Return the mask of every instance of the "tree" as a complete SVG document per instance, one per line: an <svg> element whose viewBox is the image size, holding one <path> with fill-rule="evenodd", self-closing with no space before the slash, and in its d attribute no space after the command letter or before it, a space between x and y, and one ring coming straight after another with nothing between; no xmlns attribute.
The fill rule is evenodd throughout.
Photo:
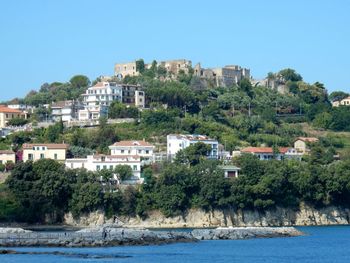
<svg viewBox="0 0 350 263"><path fill-rule="evenodd" d="M141 73L142 74L145 70L145 64L143 59L140 59L136 61L136 71Z"/></svg>
<svg viewBox="0 0 350 263"><path fill-rule="evenodd" d="M349 94L345 92L341 91L336 91L332 92L329 96L329 99L332 101L339 101L349 96Z"/></svg>
<svg viewBox="0 0 350 263"><path fill-rule="evenodd" d="M114 170L119 180L124 181L122 180L126 180L132 177L133 175L133 173L131 167L128 165L117 165Z"/></svg>
<svg viewBox="0 0 350 263"><path fill-rule="evenodd" d="M302 81L302 78L300 74L296 73L297 72L293 69L288 68L286 69L280 70L278 74L283 78L285 82L290 81L296 82L298 81Z"/></svg>
<svg viewBox="0 0 350 263"><path fill-rule="evenodd" d="M8 126L22 126L28 123L28 120L27 120L23 118L12 118L14 119L10 119L7 123Z"/></svg>
<svg viewBox="0 0 350 263"><path fill-rule="evenodd" d="M175 159L175 163L181 164L187 164L192 165L190 166L197 165L200 161L200 160L207 157L211 151L211 146L202 142L198 142L192 145L191 145L184 149L179 151L176 155Z"/></svg>
<svg viewBox="0 0 350 263"><path fill-rule="evenodd" d="M75 75L69 81L73 88L84 88L89 86L91 82L90 82L89 78L83 75Z"/></svg>

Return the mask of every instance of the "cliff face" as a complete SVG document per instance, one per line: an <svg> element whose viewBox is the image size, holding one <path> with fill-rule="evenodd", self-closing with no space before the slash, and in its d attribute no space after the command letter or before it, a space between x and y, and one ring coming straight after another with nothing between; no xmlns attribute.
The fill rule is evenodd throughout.
<svg viewBox="0 0 350 263"><path fill-rule="evenodd" d="M83 216L76 220L68 213L65 217L65 223L70 225L79 226L92 226L101 225L107 223L118 223L123 222L124 226L133 227L162 228L176 228L187 227L191 228L204 227L235 226L243 227L248 226L293 226L298 225L302 226L313 225L325 225L350 224L350 210L345 208L330 206L325 208L317 209L302 204L298 210L287 209L279 207L275 209L262 212L255 210L216 210L208 212L198 209L192 209L180 216L168 218L163 215L158 211L153 211L149 212L149 216L144 220L138 217L120 217L113 219L106 219L103 213L99 211Z"/></svg>

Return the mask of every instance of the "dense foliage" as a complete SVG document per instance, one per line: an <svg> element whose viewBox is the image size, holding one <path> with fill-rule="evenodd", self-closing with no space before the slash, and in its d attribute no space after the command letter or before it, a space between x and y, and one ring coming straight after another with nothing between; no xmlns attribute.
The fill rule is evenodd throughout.
<svg viewBox="0 0 350 263"><path fill-rule="evenodd" d="M108 124L106 119L100 119L100 127L85 129L78 127L66 128L61 121L46 128L37 128L30 132L18 132L0 139L0 149L20 149L23 144L29 142L39 143L44 142L70 144L69 157L84 157L93 153L109 153L108 146L119 140L146 139L164 151L166 135L172 133L204 134L216 139L230 151L246 146L291 146L296 137L309 135L304 126L316 128L323 135L319 143L313 146L310 154L301 161L261 161L250 155L243 155L232 162L241 168L239 178L225 179L217 161L210 161L205 158L209 149L203 144L194 145L178 153L174 163L157 164L142 171L146 183L139 187L116 188L114 174L120 181L131 177L130 167L122 166L113 171L105 170L95 173L84 170L65 170L64 165L51 160L41 160L35 163L27 162L16 165L5 184L0 186L0 221L13 221L41 222L49 219L53 222L59 222L68 210L75 216L102 208L109 217L117 214L146 216L149 210L158 209L168 216L181 214L190 208L215 209L267 209L281 206L295 208L303 201L315 206L336 205L348 206L350 199L350 143L344 131L350 131L350 107L331 107L330 101L342 99L349 95L343 92L333 92L329 97L323 84L318 82L311 84L304 82L302 76L291 68L268 74L268 79L286 87L290 91L283 95L274 89L257 85L253 86L247 78L230 87L216 87L209 81L193 76L191 69L188 74L181 72L175 77L155 61L147 69L142 59L137 61L139 76L125 77L122 82L142 85L145 89L149 109L141 111L114 101L109 109L108 117L112 119L121 118L135 118L134 123ZM38 106L31 118L42 121L51 113L41 105L54 101L79 98L91 81L84 76L76 75L69 82L44 84L38 92L31 91L23 101L28 104ZM340 160L334 161L334 155L340 152Z"/></svg>

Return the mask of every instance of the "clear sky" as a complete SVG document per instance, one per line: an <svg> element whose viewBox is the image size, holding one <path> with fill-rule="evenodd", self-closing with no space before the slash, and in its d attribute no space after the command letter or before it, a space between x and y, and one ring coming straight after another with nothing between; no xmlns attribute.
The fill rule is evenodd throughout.
<svg viewBox="0 0 350 263"><path fill-rule="evenodd" d="M350 92L350 1L344 0L320 1L312 0L255 0L246 1L224 0L178 0L174 1L156 0L133 1L103 0L30 0L5 0L0 2L0 62L1 90L0 101L23 96L33 89L38 90L43 82L68 81L72 75L85 74L92 80L101 75L112 75L114 63L131 61L142 57L145 61L184 58L192 60L193 65L199 62L205 67L213 67L235 64L250 68L253 77L262 78L269 72L288 67L296 69L308 83L318 81L324 83L329 91L340 90Z"/></svg>

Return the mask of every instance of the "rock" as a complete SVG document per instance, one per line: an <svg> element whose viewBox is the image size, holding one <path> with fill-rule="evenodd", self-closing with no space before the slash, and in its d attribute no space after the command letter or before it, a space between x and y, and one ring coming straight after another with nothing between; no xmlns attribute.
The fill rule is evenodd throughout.
<svg viewBox="0 0 350 263"><path fill-rule="evenodd" d="M204 229L196 229L191 232L192 236L199 240L220 240L227 239L231 240L238 239L263 238L284 237L290 237L304 235L301 231L299 231L293 227L237 227L233 228L232 226L228 228Z"/></svg>
<svg viewBox="0 0 350 263"><path fill-rule="evenodd" d="M25 230L21 228L13 228L1 227L0 230L0 234L15 234L24 233L28 233L33 232L29 230Z"/></svg>

